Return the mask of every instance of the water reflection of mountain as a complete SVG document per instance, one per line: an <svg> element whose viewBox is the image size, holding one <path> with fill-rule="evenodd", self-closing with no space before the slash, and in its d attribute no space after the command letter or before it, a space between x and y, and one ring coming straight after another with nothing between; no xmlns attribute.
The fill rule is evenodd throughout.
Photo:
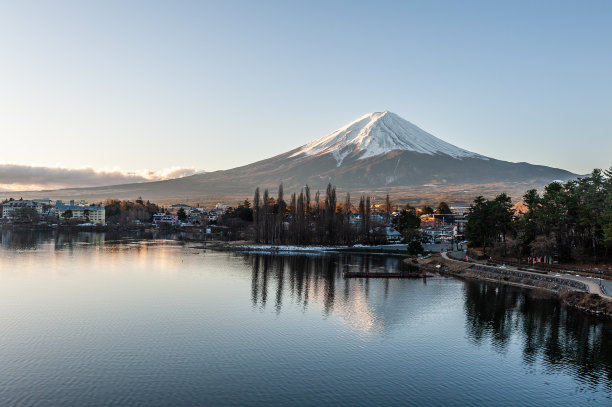
<svg viewBox="0 0 612 407"><path fill-rule="evenodd" d="M469 281L465 286L465 301L466 329L469 338L476 344L490 343L497 351L504 352L509 346L511 341L519 340L522 346L524 362L528 365L534 365L539 359L543 362L546 370L552 373L560 369L573 375L579 380L592 386L603 385L612 392L612 322L591 317L578 311L567 309L555 298L537 291L523 290L514 287Z"/></svg>
<svg viewBox="0 0 612 407"><path fill-rule="evenodd" d="M396 270L401 259L396 257L357 255L309 256L308 255L280 256L254 254L246 257L251 269L251 299L253 307L265 308L273 306L276 312L280 313L283 305L294 304L306 310L310 305L320 307L326 316L331 314L344 321L355 329L364 332L376 332L382 334L411 320L422 308L430 306L432 299L417 295L426 281L422 280L356 279L342 279L342 270L361 271L369 271ZM443 303L445 298L439 298L437 303ZM444 291L438 291L441 297Z"/></svg>

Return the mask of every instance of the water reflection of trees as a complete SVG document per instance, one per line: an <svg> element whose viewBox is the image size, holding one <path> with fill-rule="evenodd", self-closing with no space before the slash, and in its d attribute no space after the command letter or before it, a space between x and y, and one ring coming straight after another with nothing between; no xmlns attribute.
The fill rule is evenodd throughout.
<svg viewBox="0 0 612 407"><path fill-rule="evenodd" d="M550 373L561 372L575 377L577 381L592 386L603 386L612 393L612 322L595 318L565 307L554 297L545 293L508 286L477 282L465 282L464 305L467 336L474 344L489 344L498 352L503 353L511 350L511 344L520 343L524 366L543 369ZM373 256L277 256L256 254L245 257L251 268L251 299L253 307L261 309L272 307L278 314L285 304L296 304L305 310L314 301L320 306L324 315L342 315L352 325L364 331L382 330L403 324L410 310L401 307L411 282L396 280L342 279L342 271L347 269L368 271L397 266L397 259L393 259L387 264L385 258ZM422 303L411 303L411 308L418 304L425 306L431 305L428 299Z"/></svg>
<svg viewBox="0 0 612 407"><path fill-rule="evenodd" d="M395 270L400 259L392 257L352 255L325 256L289 255L277 256L254 254L246 258L250 265L252 271L251 280L251 300L254 307L258 306L265 308L269 302L273 301L276 312L281 312L283 301L290 300L307 309L312 296L316 296L317 301L321 303L325 315L329 314L333 309L339 294L344 303L348 302L354 284L363 286L366 299L370 291L369 280L355 279L342 279L342 271L347 270L357 271ZM385 298L388 294L388 280L385 285ZM290 298L284 298L287 294Z"/></svg>
<svg viewBox="0 0 612 407"><path fill-rule="evenodd" d="M534 366L540 359L548 372L561 371L568 373L591 385L603 384L608 390L612 391L612 325L611 321L594 318L578 311L566 308L555 298L547 294L530 290L521 290L515 287L476 282L468 282L465 286L465 310L468 337L477 344L488 342L501 353L507 349L511 339L518 337L522 347L524 363Z"/></svg>
<svg viewBox="0 0 612 407"><path fill-rule="evenodd" d="M325 313L330 312L333 307L334 295L334 282L340 272L338 267L336 258L326 257L253 255L248 258L252 271L252 288L251 299L254 306L260 306L265 308L269 300L269 290L273 298L275 311L280 312L283 304L285 289L291 298L307 309L311 291L323 299Z"/></svg>

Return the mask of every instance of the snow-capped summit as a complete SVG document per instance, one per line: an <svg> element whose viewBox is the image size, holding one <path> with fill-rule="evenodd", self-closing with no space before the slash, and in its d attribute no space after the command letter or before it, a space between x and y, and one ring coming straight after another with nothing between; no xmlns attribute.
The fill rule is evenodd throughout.
<svg viewBox="0 0 612 407"><path fill-rule="evenodd" d="M426 132L410 122L391 112L386 111L370 113L365 115L324 137L315 140L303 146L293 153L292 158L302 155L309 156L315 156L332 153L339 167L346 156L355 155L360 159L382 155L395 150L408 151L431 155L446 155L456 159L469 158L488 159L481 155L462 149L444 141Z"/></svg>

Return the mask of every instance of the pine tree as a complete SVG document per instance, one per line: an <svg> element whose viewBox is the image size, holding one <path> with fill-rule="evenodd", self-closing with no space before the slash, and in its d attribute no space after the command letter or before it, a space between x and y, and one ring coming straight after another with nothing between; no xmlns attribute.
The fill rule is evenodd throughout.
<svg viewBox="0 0 612 407"><path fill-rule="evenodd" d="M325 224L327 240L330 244L336 241L336 237L336 217L335 219L336 211L336 189L329 183L326 190L325 209Z"/></svg>
<svg viewBox="0 0 612 407"><path fill-rule="evenodd" d="M371 221L371 201L369 195L366 199L365 206L365 215L366 233L368 244L370 241Z"/></svg>
<svg viewBox="0 0 612 407"><path fill-rule="evenodd" d="M309 234L306 229L309 216L309 207L305 203L305 196L304 191L301 191L299 197L298 195L297 207L298 237L298 244L308 244L311 240Z"/></svg>
<svg viewBox="0 0 612 407"><path fill-rule="evenodd" d="M287 206L284 200L284 194L283 185L282 183L279 185L277 201L278 207L277 222L278 234L277 232L278 239L280 243L284 243L285 239L284 228L284 221L286 214Z"/></svg>
<svg viewBox="0 0 612 407"><path fill-rule="evenodd" d="M263 228L262 230L263 240L266 244L270 243L270 239L271 235L270 230L270 200L269 193L267 189L265 189L263 195L262 209L261 211Z"/></svg>
<svg viewBox="0 0 612 407"><path fill-rule="evenodd" d="M342 218L343 220L342 224L343 244L352 244L352 230L350 221L351 219L351 206L352 208L350 193L347 192L345 200L343 207L343 214Z"/></svg>
<svg viewBox="0 0 612 407"><path fill-rule="evenodd" d="M308 215L309 213L310 215L311 207L311 196L310 189L308 185L305 185L304 189L305 199L305 209Z"/></svg>

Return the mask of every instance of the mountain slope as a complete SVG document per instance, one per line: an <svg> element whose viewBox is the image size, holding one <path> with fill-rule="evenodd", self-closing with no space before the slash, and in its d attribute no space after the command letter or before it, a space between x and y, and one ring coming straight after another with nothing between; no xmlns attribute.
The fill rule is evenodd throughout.
<svg viewBox="0 0 612 407"><path fill-rule="evenodd" d="M365 115L328 135L286 153L241 167L164 181L94 188L85 188L45 192L53 197L85 197L89 199L101 199L109 197L130 198L142 196L152 200L165 201L171 200L200 201L250 196L255 187L276 188L282 182L287 191L295 191L307 184L313 189L324 189L329 181L343 190L356 191L393 190L408 187L413 193L436 186L440 189L461 185L463 189L482 190L483 185L496 185L499 190L505 184L520 184L525 187L543 185L554 180L567 180L577 176L565 170L525 163L515 163L493 159L457 147L437 138L391 112L378 112Z"/></svg>
<svg viewBox="0 0 612 407"><path fill-rule="evenodd" d="M339 129L329 135L316 140L298 149L291 157L310 156L319 156L330 152L337 161L339 167L345 157L351 155L359 155L360 159L381 155L395 150L400 151L410 151L429 155L444 154L454 158L472 157L486 159L487 158L457 147L437 138L404 119L391 112L386 111L367 114Z"/></svg>

